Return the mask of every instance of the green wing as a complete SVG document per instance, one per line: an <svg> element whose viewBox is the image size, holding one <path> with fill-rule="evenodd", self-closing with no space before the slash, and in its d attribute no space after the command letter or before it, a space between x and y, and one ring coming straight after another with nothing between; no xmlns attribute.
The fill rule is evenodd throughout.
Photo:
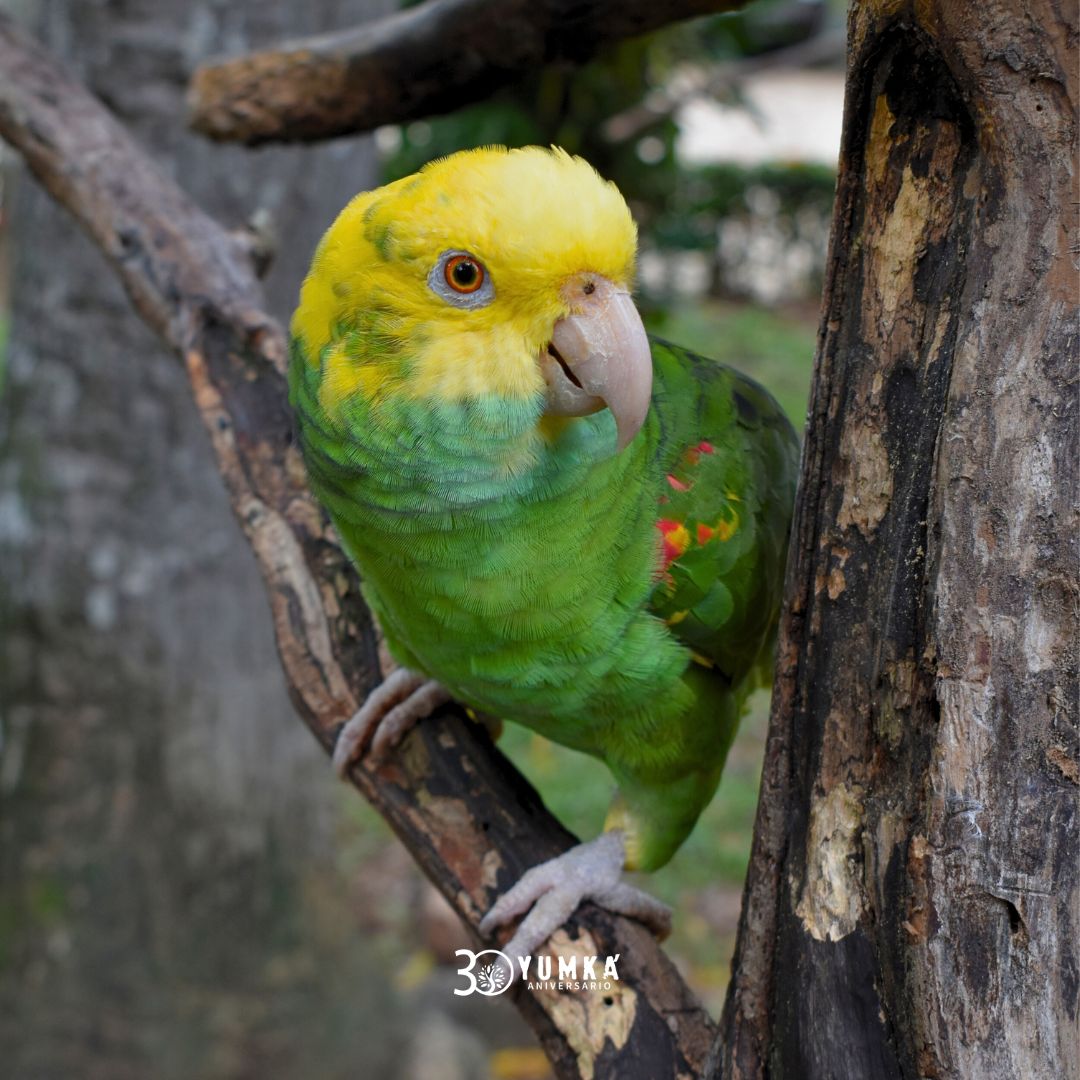
<svg viewBox="0 0 1080 1080"><path fill-rule="evenodd" d="M779 608L798 467L799 440L776 400L755 381L730 368L654 338L655 408L659 422L663 480L656 521L663 536L663 570L651 598L652 611L667 622L672 632L701 659L714 664L734 683L749 673L771 644Z"/></svg>

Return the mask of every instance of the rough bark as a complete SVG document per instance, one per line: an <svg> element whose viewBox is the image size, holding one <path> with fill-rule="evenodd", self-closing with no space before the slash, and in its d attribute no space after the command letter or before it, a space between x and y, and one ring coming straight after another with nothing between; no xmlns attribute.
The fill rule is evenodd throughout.
<svg viewBox="0 0 1080 1080"><path fill-rule="evenodd" d="M480 100L554 60L582 64L604 45L653 30L679 19L740 8L747 0L587 0L430 0L374 23L201 67L193 77L189 99L192 127L210 138L256 144L272 141L316 140L451 111Z"/></svg>
<svg viewBox="0 0 1080 1080"><path fill-rule="evenodd" d="M1023 5L880 2L856 4L850 18L847 99L836 208L759 813L732 983L710 1075L728 1078L935 1078L1049 1080L1077 1074L1077 709L1076 605L1077 93L1076 6L1043 0Z"/></svg>
<svg viewBox="0 0 1080 1080"><path fill-rule="evenodd" d="M331 748L338 729L377 678L376 640L353 575L306 486L299 455L293 445L284 384L285 340L281 328L268 314L243 241L224 232L148 161L101 105L61 74L42 52L0 21L0 135L13 144L49 192L71 211L106 255L146 322L181 355L232 504L266 582L283 670L294 705L325 748ZM423 869L473 928L496 895L530 866L565 849L572 841L478 727L451 709L412 731L393 760L377 771L363 764L352 771L353 782L388 820ZM620 982L612 993L518 994L517 1004L538 1033L560 1076L626 1078L699 1074L712 1037L712 1026L652 937L640 925L585 905L569 924L575 937L556 941L560 953L620 954Z"/></svg>
<svg viewBox="0 0 1080 1080"><path fill-rule="evenodd" d="M278 1077L302 1075L301 1061L317 1051L327 1078L387 1072L409 1035L393 993L369 978L376 950L356 933L350 869L339 853L342 801L317 748L295 720L280 671L258 574L231 511L182 369L154 334L139 323L104 258L25 172L6 215L14 257L11 329L0 414L0 1072L6 1078ZM294 293L306 254L350 187L375 176L373 146L277 149L256 156L204 143L177 123L191 66L225 40L239 47L380 11L366 0L270 1L243 12L208 0L179 5L163 0L17 2L64 58L63 63L109 100L157 162L232 223L260 208L274 219L282 252L265 284L281 305ZM375 1042L353 1018L359 1014L386 1036ZM15 157L4 148L5 172L14 174Z"/></svg>

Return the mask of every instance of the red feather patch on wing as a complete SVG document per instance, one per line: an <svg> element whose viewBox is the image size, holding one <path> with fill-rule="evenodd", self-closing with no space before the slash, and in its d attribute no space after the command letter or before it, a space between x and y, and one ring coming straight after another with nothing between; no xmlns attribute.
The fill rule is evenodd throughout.
<svg viewBox="0 0 1080 1080"><path fill-rule="evenodd" d="M728 541L738 528L740 515L731 503L740 501L735 492L727 491L716 501L722 509L718 519L706 521L697 520L692 508L699 500L690 495L695 480L688 474L700 463L703 456L713 454L716 450L712 443L704 440L684 451L678 469L665 476L669 492L660 496L658 501L661 505L676 504L672 509L682 509L685 516L681 519L666 516L657 520L656 526L661 535L658 572L663 578L670 566L696 544L702 546L717 540Z"/></svg>
<svg viewBox="0 0 1080 1080"><path fill-rule="evenodd" d="M690 534L683 523L665 518L657 521L657 526L662 536L661 554L662 562L661 570L666 570L671 564L685 552L690 543Z"/></svg>

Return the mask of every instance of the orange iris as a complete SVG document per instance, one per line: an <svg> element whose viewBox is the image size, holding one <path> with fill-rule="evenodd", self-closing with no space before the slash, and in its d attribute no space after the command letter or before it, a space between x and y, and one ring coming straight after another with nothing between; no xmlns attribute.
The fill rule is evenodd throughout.
<svg viewBox="0 0 1080 1080"><path fill-rule="evenodd" d="M468 255L455 255L447 261L444 273L445 280L448 286L458 292L466 294L476 292L484 282L484 270L481 264Z"/></svg>

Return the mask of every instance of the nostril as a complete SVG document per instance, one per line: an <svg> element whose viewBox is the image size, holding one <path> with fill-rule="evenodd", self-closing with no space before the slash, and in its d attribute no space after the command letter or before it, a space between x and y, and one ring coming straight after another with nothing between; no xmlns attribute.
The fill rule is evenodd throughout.
<svg viewBox="0 0 1080 1080"><path fill-rule="evenodd" d="M583 291L585 295L592 295L596 289L596 284L592 281L586 281L583 287Z"/></svg>

